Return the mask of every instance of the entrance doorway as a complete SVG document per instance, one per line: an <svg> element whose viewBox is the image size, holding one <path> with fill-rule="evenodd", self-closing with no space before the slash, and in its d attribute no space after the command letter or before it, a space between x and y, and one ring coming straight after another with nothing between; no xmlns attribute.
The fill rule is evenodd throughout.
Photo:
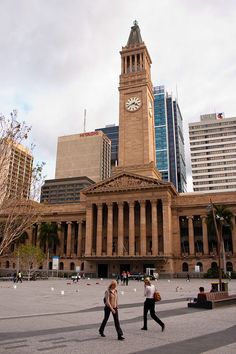
<svg viewBox="0 0 236 354"><path fill-rule="evenodd" d="M98 264L98 277L101 278L107 278L108 276L108 264Z"/></svg>
<svg viewBox="0 0 236 354"><path fill-rule="evenodd" d="M120 273L121 275L123 271L127 271L130 272L130 264L120 264Z"/></svg>

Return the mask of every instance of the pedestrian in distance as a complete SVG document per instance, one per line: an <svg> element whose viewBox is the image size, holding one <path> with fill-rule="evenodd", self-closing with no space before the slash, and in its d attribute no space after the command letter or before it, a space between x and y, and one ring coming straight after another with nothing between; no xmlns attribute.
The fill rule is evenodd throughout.
<svg viewBox="0 0 236 354"><path fill-rule="evenodd" d="M147 315L149 310L150 312L150 314L153 320L158 323L161 327L162 331L163 332L165 328L165 324L156 316L155 311L155 301L154 297L155 287L153 284L151 284L150 278L145 278L144 281L144 293L145 299L143 311L143 327L140 329L145 330L147 330Z"/></svg>
<svg viewBox="0 0 236 354"><path fill-rule="evenodd" d="M19 271L17 275L17 283L20 281L22 284L22 274L20 270Z"/></svg>
<svg viewBox="0 0 236 354"><path fill-rule="evenodd" d="M99 334L103 337L105 337L104 330L108 320L111 312L113 316L114 322L118 337L118 340L122 340L126 339L123 336L123 332L120 326L118 315L118 301L117 286L117 282L113 279L105 292L104 303L105 303L104 312L104 318L101 325L99 329Z"/></svg>
<svg viewBox="0 0 236 354"><path fill-rule="evenodd" d="M186 281L190 282L190 276L188 272L187 275Z"/></svg>

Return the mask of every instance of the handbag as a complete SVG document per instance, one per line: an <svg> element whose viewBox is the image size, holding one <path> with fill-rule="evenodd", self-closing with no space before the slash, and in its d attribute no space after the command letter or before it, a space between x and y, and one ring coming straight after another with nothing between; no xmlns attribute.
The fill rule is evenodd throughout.
<svg viewBox="0 0 236 354"><path fill-rule="evenodd" d="M153 297L155 301L156 302L161 301L161 296L159 292L155 290Z"/></svg>

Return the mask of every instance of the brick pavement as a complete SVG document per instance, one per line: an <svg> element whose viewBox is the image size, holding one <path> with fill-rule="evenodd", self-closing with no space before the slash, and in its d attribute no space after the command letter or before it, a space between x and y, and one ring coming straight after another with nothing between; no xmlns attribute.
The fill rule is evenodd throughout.
<svg viewBox="0 0 236 354"><path fill-rule="evenodd" d="M203 285L206 290L210 289L210 280L193 279L189 284L185 279L165 280L158 281L158 287L162 296L162 301L156 305L157 314L166 324L166 330L161 332L160 327L152 320L148 319L148 331L144 332L140 330L142 326L143 282L130 281L128 286L119 285L119 301L120 305L119 314L121 325L126 339L122 342L118 341L111 316L105 330L106 338L101 338L98 334L98 329L103 316L103 294L110 280L92 279L85 279L75 284L65 280L50 279L45 281L25 282L18 284L16 288L9 282L0 283L0 353L22 354L33 353L94 353L98 354L133 353L166 353L189 353L193 354L202 353L212 354L236 352L236 306L228 306L212 310L194 309L188 309L186 298L195 296L198 291L199 286ZM229 291L236 294L236 281L232 280L229 284Z"/></svg>

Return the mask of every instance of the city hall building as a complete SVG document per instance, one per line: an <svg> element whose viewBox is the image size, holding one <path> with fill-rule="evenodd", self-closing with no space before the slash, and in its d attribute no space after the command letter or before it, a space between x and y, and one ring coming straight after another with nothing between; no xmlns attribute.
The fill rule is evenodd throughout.
<svg viewBox="0 0 236 354"><path fill-rule="evenodd" d="M160 173L156 168L154 118L154 100L151 76L151 59L146 46L141 37L139 25L135 22L131 29L127 44L121 51L121 69L119 89L120 98L119 109L119 163L111 177L89 186L81 191L79 204L45 204L41 222L57 223L60 240L60 246L54 248L54 255L59 256L59 270L74 270L79 266L82 271L92 276L107 277L125 270L132 272L145 272L146 268L155 268L161 276L170 276L184 271L194 272L196 264L203 273L218 263L216 234L210 233L205 222L210 201L217 205L224 205L233 212L233 229L223 227L227 270L236 270L236 229L235 225L236 207L236 192L203 194L197 193L178 193L172 183L163 181ZM40 223L28 231L28 242L37 245L40 226Z"/></svg>

